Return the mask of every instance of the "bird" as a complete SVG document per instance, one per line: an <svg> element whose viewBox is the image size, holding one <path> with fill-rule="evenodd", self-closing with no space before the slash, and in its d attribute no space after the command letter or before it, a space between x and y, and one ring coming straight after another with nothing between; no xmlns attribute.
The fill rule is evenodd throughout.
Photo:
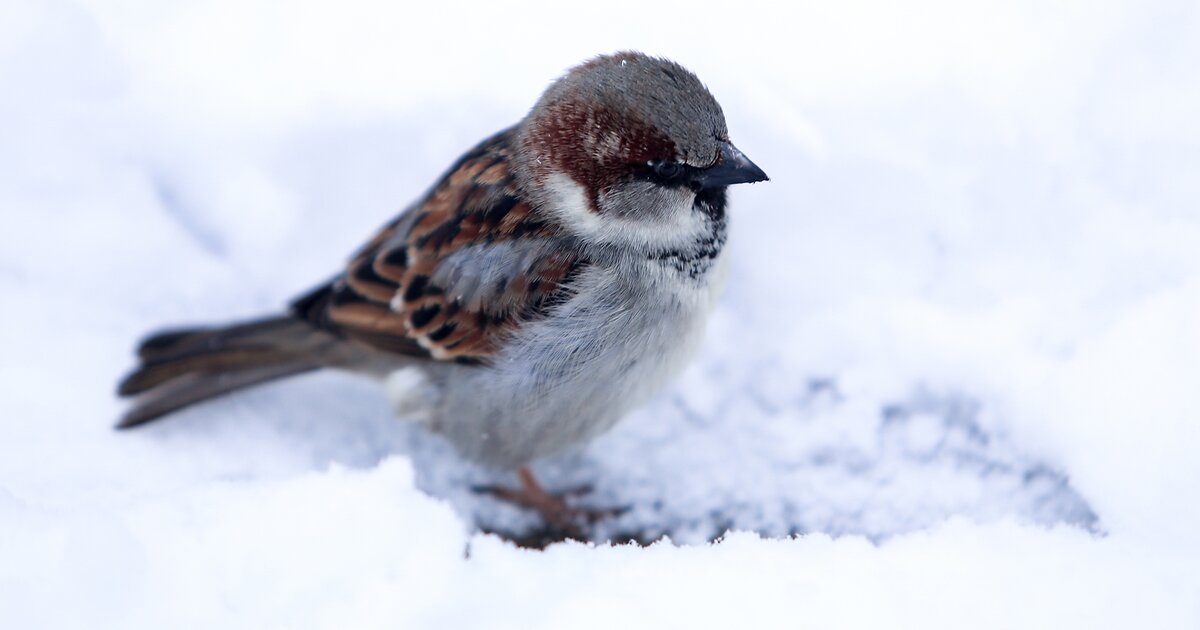
<svg viewBox="0 0 1200 630"><path fill-rule="evenodd" d="M208 399L267 382L320 369L344 370L376 379L397 411L447 439L468 460L517 474L520 488L494 488L494 495L540 513L549 525L572 532L584 516L541 486L528 466L536 460L575 449L606 431L680 372L698 348L724 278L728 186L769 180L767 174L731 143L722 107L695 74L673 61L629 50L590 58L554 80L520 122L493 135L465 153L422 196L379 230L333 279L295 299L284 313L226 326L174 329L151 335L139 343L137 367L118 384L118 395L134 399L117 428L130 429Z"/></svg>

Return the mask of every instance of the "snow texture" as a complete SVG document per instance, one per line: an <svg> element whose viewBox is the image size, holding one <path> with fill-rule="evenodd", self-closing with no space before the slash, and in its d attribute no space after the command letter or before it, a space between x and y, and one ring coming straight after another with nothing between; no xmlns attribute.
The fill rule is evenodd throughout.
<svg viewBox="0 0 1200 630"><path fill-rule="evenodd" d="M325 3L6 0L0 6L0 384L0 627L554 628L573 627L1200 627L1200 210L1200 9L1196 3L805 3L786 10L773 4L605 3L600 11L566 10L561 4ZM670 57L695 70L724 105L733 139L773 180L732 190L731 281L697 362L663 394L582 451L535 466L550 488L592 487L580 504L625 511L593 527L590 544L566 542L535 552L515 543L541 543L537 518L475 492L475 486L516 481L463 462L444 441L394 417L379 386L339 374L309 375L211 403L133 433L110 429L123 408L112 392L138 336L161 326L228 321L269 312L330 275L355 247L478 139L519 119L553 77L589 56L630 47Z"/></svg>

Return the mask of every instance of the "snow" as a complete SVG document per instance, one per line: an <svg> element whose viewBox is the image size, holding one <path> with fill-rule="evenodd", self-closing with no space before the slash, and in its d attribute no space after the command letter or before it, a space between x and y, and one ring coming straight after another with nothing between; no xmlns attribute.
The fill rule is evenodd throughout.
<svg viewBox="0 0 1200 630"><path fill-rule="evenodd" d="M0 623L6 627L779 627L1200 627L1200 387L1200 141L1199 11L1193 3L827 3L784 10L772 5L606 3L604 12L573 13L559 5L395 5L200 1L189 4L10 0L0 5L0 335ZM563 543L532 551L511 541L539 542L536 518L474 492L476 485L516 481L462 462L445 442L393 417L382 388L341 374L307 375L198 408L137 432L111 431L123 405L111 394L138 336L163 325L226 321L271 311L325 278L375 228L417 195L470 144L519 118L553 77L587 56L629 47L671 57L697 72L724 105L733 139L773 180L732 190L731 277L698 361L661 396L580 452L536 465L551 488L591 487L582 504L625 509L590 532L593 544Z"/></svg>

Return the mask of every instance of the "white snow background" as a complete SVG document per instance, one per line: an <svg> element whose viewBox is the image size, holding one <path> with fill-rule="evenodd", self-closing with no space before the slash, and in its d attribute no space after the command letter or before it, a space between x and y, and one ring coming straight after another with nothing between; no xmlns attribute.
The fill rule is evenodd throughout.
<svg viewBox="0 0 1200 630"><path fill-rule="evenodd" d="M1200 123L1200 4L1139 2L699 3L606 2L597 4L222 2L3 0L0 16L0 627L566 628L597 627L1200 628ZM723 104L734 141L772 176L770 183L732 188L732 276L698 361L666 392L578 454L537 464L548 487L593 486L583 505L629 508L590 532L595 545L567 542L535 552L481 529L530 536L537 519L471 491L474 484L515 482L461 461L443 441L393 417L376 385L334 373L306 376L206 405L132 433L111 430L123 407L112 392L140 335L182 323L219 323L266 313L327 278L374 229L417 196L473 142L519 119L551 80L586 57L631 47L675 59L696 72ZM667 538L648 547L604 542Z"/></svg>

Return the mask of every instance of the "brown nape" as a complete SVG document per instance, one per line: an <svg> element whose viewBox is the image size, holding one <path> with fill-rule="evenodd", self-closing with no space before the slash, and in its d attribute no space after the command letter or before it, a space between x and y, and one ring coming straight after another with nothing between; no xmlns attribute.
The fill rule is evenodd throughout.
<svg viewBox="0 0 1200 630"><path fill-rule="evenodd" d="M569 176L587 190L590 199L596 199L600 191L616 184L628 175L631 164L645 164L652 160L674 159L677 152L676 144L661 131L626 112L573 101L553 103L533 120L527 140L531 152L548 157L530 173L535 182L543 182L551 167ZM589 130L581 139L580 130Z"/></svg>

